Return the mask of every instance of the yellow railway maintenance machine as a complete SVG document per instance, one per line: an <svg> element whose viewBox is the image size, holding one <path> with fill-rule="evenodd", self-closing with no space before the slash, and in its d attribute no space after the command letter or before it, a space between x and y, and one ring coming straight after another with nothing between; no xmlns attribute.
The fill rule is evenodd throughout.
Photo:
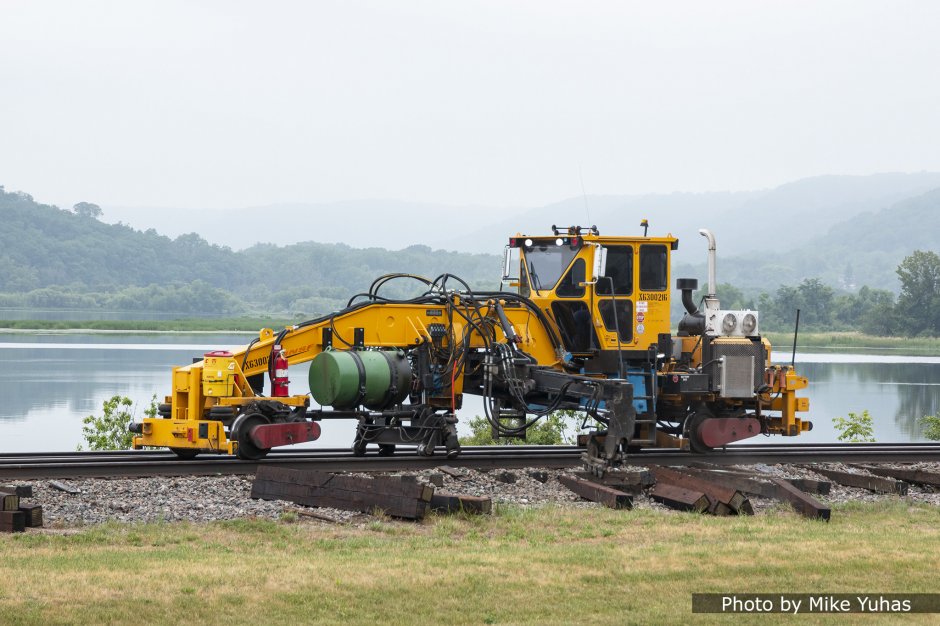
<svg viewBox="0 0 940 626"><path fill-rule="evenodd" d="M506 248L503 281L516 291L476 292L458 278L446 273L433 280L409 274L383 275L342 310L277 332L265 328L248 346L234 352L208 352L201 361L172 370L172 392L159 407L159 416L132 425L134 447L168 447L185 459L200 453L236 454L245 459L259 459L273 447L317 439L321 419L357 419L353 452L364 455L369 444L377 444L379 454L392 454L398 445L414 446L426 456L442 445L450 457L459 454L456 424L464 393L481 396L494 436L524 438L527 428L552 411L567 409L582 412L593 429L582 441L590 463L599 469L619 463L626 452L644 447L688 447L700 453L760 434L797 435L813 426L796 415L808 409L808 400L795 395L808 383L790 367L771 365L771 345L759 335L757 311L723 310L715 293L715 239L709 231L700 231L709 241L709 286L700 308L693 302L694 278L676 281L686 312L673 336L670 321L670 256L679 241L671 236L603 237L596 228L553 228L550 236L513 236ZM309 394L289 395L287 367L309 361ZM424 293L411 299L392 299L381 292L390 281L417 281ZM271 396L263 395L264 377L271 379Z"/></svg>

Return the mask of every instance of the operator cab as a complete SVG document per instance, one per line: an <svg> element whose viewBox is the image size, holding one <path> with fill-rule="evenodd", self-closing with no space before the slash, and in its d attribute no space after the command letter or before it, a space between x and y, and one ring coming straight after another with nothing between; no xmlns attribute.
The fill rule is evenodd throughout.
<svg viewBox="0 0 940 626"><path fill-rule="evenodd" d="M573 357L588 362L587 371L618 372L621 351L625 357L645 358L651 346L658 344L660 334L670 334L670 252L677 248L678 240L670 235L663 237L603 237L595 226L584 228L577 226L562 228L552 226L552 236L515 236L508 241L506 271L510 266L514 253L518 253L518 278L506 278L519 288L519 293L537 303L554 321L565 348Z"/></svg>

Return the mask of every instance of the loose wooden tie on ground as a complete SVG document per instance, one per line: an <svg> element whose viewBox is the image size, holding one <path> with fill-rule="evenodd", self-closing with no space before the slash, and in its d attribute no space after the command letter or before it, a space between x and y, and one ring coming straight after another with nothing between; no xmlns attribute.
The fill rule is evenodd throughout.
<svg viewBox="0 0 940 626"><path fill-rule="evenodd" d="M631 495L638 495L646 488L650 486L655 482L650 472L646 470L636 470L630 471L614 470L605 473L603 477L598 477L586 471L575 472L576 477L589 481L601 484Z"/></svg>
<svg viewBox="0 0 940 626"><path fill-rule="evenodd" d="M18 496L22 498L29 498L33 496L32 485L0 485L0 493Z"/></svg>
<svg viewBox="0 0 940 626"><path fill-rule="evenodd" d="M777 478L760 479L739 475L734 473L708 470L695 470L700 473L708 476L710 480L741 491L791 504L797 512L806 517L830 520L831 509L824 505L808 494L803 492L786 480Z"/></svg>
<svg viewBox="0 0 940 626"><path fill-rule="evenodd" d="M25 504L21 502L21 498L32 497L32 485L0 485L0 512L4 513L0 521L0 532L22 532L27 527L42 527L43 523L41 505L35 504Z"/></svg>
<svg viewBox="0 0 940 626"><path fill-rule="evenodd" d="M488 497L474 496L453 494L441 492L437 492L432 495L430 503L431 509L438 512L451 513L455 513L464 512L468 513L489 514L492 512L492 500Z"/></svg>
<svg viewBox="0 0 940 626"><path fill-rule="evenodd" d="M710 502L709 511L716 515L726 515L732 513L754 515L753 508L748 500L741 492L734 488L730 488L710 480L706 475L693 475L673 469L657 466L651 466L650 471L658 483L667 483L679 487L702 492L708 497Z"/></svg>
<svg viewBox="0 0 940 626"><path fill-rule="evenodd" d="M619 509L631 509L634 504L630 495L619 490L595 482L562 475L558 477L559 482L581 497L591 501L600 503L610 508Z"/></svg>
<svg viewBox="0 0 940 626"><path fill-rule="evenodd" d="M686 468L687 471L696 475L706 476L711 481L722 486L738 490L744 493L768 498L775 499L778 491L776 486L764 478L756 478L745 474L720 470L709 470L690 468Z"/></svg>
<svg viewBox="0 0 940 626"><path fill-rule="evenodd" d="M21 532L25 531L25 514L21 511L17 510L13 511L8 511L0 511L0 532Z"/></svg>
<svg viewBox="0 0 940 626"><path fill-rule="evenodd" d="M858 467L866 470L874 474L885 476L916 484L927 485L935 487L940 487L940 473L914 469L904 469L865 465L856 465L853 467Z"/></svg>
<svg viewBox="0 0 940 626"><path fill-rule="evenodd" d="M783 480L785 480L798 489L807 493L822 495L828 495L831 490L831 483L827 481L822 481L813 479L801 478L788 478Z"/></svg>
<svg viewBox="0 0 940 626"><path fill-rule="evenodd" d="M19 509L24 515L26 527L42 527L43 523L42 506L38 504L21 504Z"/></svg>
<svg viewBox="0 0 940 626"><path fill-rule="evenodd" d="M703 512L708 509L711 503L708 497L702 492L684 488L665 483L657 483L649 493L651 499L674 509L686 511Z"/></svg>
<svg viewBox="0 0 940 626"><path fill-rule="evenodd" d="M770 481L778 486L778 494L777 499L788 502L801 514L807 517L829 521L831 513L831 509L824 505L808 494L801 491L789 483L781 479L774 478Z"/></svg>
<svg viewBox="0 0 940 626"><path fill-rule="evenodd" d="M695 473L707 472L708 476L718 475L723 476L731 475L763 481L768 481L771 477L767 473L756 471L749 471L741 469L732 469L708 463L696 462L683 470ZM831 482L802 478L782 478L788 483L805 492L813 494L826 495L830 493L831 487ZM737 487L742 491L756 495L764 495L758 491L753 492Z"/></svg>
<svg viewBox="0 0 940 626"><path fill-rule="evenodd" d="M17 511L19 507L19 496L11 494L0 494L0 511Z"/></svg>
<svg viewBox="0 0 940 626"><path fill-rule="evenodd" d="M893 479L832 470L813 466L808 469L827 477L839 484L847 486L865 489L878 493L892 493L903 495L908 494L908 483Z"/></svg>
<svg viewBox="0 0 940 626"><path fill-rule="evenodd" d="M251 494L251 498L271 500L286 500L306 506L327 507L366 512L371 512L378 509L391 516L409 519L423 519L427 512L434 490L431 486L420 484L412 477L381 477L371 478L333 474L321 471L260 466L257 472Z"/></svg>

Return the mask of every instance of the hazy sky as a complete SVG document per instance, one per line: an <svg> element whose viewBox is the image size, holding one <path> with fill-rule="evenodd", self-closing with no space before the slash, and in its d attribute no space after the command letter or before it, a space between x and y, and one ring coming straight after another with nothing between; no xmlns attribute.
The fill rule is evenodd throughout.
<svg viewBox="0 0 940 626"><path fill-rule="evenodd" d="M534 206L581 194L579 168L588 194L755 189L811 175L940 170L940 1L895 1L561 2L397 1L88 1L0 0L0 184L67 208L81 199L101 204L208 208L372 198L503 206Z"/></svg>

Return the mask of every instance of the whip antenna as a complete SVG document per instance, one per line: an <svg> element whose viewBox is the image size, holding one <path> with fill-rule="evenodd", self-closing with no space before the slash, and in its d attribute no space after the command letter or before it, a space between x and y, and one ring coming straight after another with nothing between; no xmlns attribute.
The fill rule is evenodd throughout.
<svg viewBox="0 0 940 626"><path fill-rule="evenodd" d="M583 179L582 168L579 162L579 177L584 203L585 210L587 215L587 223L592 223L586 194Z"/></svg>

